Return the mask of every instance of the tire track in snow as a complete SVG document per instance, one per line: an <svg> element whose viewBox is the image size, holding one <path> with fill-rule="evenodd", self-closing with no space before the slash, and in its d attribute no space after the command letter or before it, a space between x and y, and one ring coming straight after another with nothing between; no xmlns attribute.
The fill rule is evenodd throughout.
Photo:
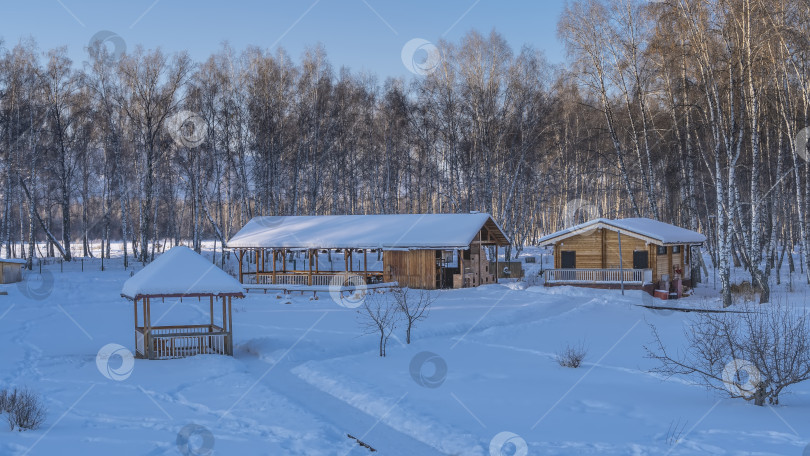
<svg viewBox="0 0 810 456"><path fill-rule="evenodd" d="M346 434L361 436L363 441L370 444L381 453L387 455L419 456L443 455L440 451L390 426L378 417L373 416L311 385L291 372L295 366L287 363L264 377L263 382L265 387L280 394L306 411L320 419L335 429L338 438L342 438L344 443L339 443L337 455L341 456L370 455L369 450L361 447L355 442L349 440ZM263 374L267 367L266 363L257 359L253 361L245 361L251 371L258 376Z"/></svg>

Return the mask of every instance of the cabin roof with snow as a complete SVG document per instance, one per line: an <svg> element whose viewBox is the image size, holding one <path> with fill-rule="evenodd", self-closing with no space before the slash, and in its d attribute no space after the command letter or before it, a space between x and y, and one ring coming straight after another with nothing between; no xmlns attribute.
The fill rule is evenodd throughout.
<svg viewBox="0 0 810 456"><path fill-rule="evenodd" d="M237 280L197 253L185 246L176 246L161 255L125 282L121 292L122 296L133 300L145 297L191 297L214 296L233 296L244 297L244 290L241 284Z"/></svg>
<svg viewBox="0 0 810 456"><path fill-rule="evenodd" d="M699 245L706 241L706 237L700 233L670 224L647 218L628 218L615 220L599 218L542 237L539 241L539 245L550 245L572 236L585 233L599 228L603 228L640 238L650 243L663 246L684 244L689 245Z"/></svg>
<svg viewBox="0 0 810 456"><path fill-rule="evenodd" d="M0 258L0 263L13 264L18 264L23 265L27 263L27 260L23 259L4 258Z"/></svg>
<svg viewBox="0 0 810 456"><path fill-rule="evenodd" d="M461 249L469 247L484 226L495 244L503 247L512 242L488 213L470 213L465 214L405 214L371 215L295 216L265 216L253 218L234 236L227 243L228 248L282 248L295 249L334 248L400 250L439 249Z"/></svg>

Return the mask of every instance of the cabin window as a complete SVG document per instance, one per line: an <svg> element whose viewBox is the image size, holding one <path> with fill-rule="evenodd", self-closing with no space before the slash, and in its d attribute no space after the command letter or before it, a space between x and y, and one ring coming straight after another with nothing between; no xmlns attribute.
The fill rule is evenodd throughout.
<svg viewBox="0 0 810 456"><path fill-rule="evenodd" d="M681 249L681 246L679 245L674 245L676 246L672 246L672 253L675 254L680 253Z"/></svg>
<svg viewBox="0 0 810 456"><path fill-rule="evenodd" d="M647 269L649 266L648 255L648 251L644 250L638 250L633 252L633 269Z"/></svg>
<svg viewBox="0 0 810 456"><path fill-rule="evenodd" d="M667 253L667 247L665 246L657 246L657 255L666 255Z"/></svg>
<svg viewBox="0 0 810 456"><path fill-rule="evenodd" d="M576 251L561 251L561 269L576 269Z"/></svg>

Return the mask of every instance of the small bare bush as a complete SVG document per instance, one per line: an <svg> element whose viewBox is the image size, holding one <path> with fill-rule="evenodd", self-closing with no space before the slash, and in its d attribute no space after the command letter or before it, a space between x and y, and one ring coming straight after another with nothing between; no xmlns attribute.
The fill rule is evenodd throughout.
<svg viewBox="0 0 810 456"><path fill-rule="evenodd" d="M749 281L743 281L738 284L731 284L729 288L732 295L733 300L739 303L743 303L754 302L757 300L757 292Z"/></svg>
<svg viewBox="0 0 810 456"><path fill-rule="evenodd" d="M46 416L46 411L38 395L26 389L19 390L15 388L11 391L5 390L0 391L0 411L5 413L11 430L16 429L20 431L27 430L35 430L39 428L45 420Z"/></svg>
<svg viewBox="0 0 810 456"><path fill-rule="evenodd" d="M581 364L587 354L587 350L584 345L585 344L580 343L576 345L569 345L557 352L557 362L561 367L578 368Z"/></svg>

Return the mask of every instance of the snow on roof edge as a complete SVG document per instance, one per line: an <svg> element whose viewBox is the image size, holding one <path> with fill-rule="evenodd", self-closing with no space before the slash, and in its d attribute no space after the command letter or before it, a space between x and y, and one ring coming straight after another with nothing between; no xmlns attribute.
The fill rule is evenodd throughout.
<svg viewBox="0 0 810 456"><path fill-rule="evenodd" d="M236 296L244 296L244 289L241 283L224 271L187 247L183 246L176 246L158 257L126 281L121 290L121 296L131 299L147 296L175 296L206 295L221 296L225 295Z"/></svg>
<svg viewBox="0 0 810 456"><path fill-rule="evenodd" d="M584 223L567 228L542 237L538 241L538 245L548 245L549 241L563 236L575 234L591 226L601 224L608 228L616 230L623 230L659 241L663 244L701 244L706 241L706 237L701 233L671 224L647 218L627 218L614 220L603 218L597 218Z"/></svg>
<svg viewBox="0 0 810 456"><path fill-rule="evenodd" d="M466 247L472 242L480 229L490 220L499 232L506 244L511 243L511 239L489 213L474 212L455 214L392 214L301 216L274 216L254 217L225 244L230 248L274 247L279 248L346 248L391 249L449 249Z"/></svg>

